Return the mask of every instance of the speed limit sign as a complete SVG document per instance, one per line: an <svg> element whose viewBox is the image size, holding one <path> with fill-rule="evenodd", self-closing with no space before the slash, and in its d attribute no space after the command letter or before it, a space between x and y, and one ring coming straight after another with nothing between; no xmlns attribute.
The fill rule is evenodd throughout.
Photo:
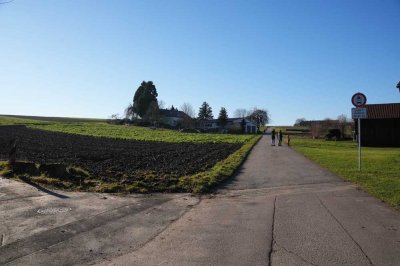
<svg viewBox="0 0 400 266"><path fill-rule="evenodd" d="M358 166L360 172L361 170L361 118L367 118L367 109L363 107L366 104L367 100L366 96L362 93L358 92L353 95L351 99L352 103L356 108L353 108L352 113L352 117L357 120L358 132L357 130L358 151Z"/></svg>
<svg viewBox="0 0 400 266"><path fill-rule="evenodd" d="M353 95L351 99L352 103L355 107L362 107L366 104L367 100L366 96L362 93L358 92Z"/></svg>

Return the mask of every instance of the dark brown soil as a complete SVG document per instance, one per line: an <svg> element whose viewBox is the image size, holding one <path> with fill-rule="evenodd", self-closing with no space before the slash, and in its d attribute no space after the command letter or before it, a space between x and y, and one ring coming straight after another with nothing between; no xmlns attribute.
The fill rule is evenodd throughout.
<svg viewBox="0 0 400 266"><path fill-rule="evenodd" d="M31 129L24 126L0 126L0 160L8 160L9 145L10 139L17 138L17 160L24 160L39 163L61 163L80 167L89 172L92 178L100 179L106 181L115 181L124 180L129 183L136 181L146 182L150 175L152 182L168 179L172 180L185 175L191 175L209 169L217 162L224 159L239 148L241 144L215 143L175 143L140 141L84 136Z"/></svg>

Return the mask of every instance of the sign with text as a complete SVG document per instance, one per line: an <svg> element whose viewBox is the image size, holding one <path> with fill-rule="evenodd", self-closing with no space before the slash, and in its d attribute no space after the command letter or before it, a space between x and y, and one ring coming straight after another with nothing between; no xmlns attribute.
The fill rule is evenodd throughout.
<svg viewBox="0 0 400 266"><path fill-rule="evenodd" d="M366 119L367 117L367 109L365 108L352 108L352 119Z"/></svg>

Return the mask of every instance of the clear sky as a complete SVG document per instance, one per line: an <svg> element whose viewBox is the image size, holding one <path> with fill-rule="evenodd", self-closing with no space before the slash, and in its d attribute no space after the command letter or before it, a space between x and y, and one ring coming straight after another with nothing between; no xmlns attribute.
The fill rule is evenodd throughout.
<svg viewBox="0 0 400 266"><path fill-rule="evenodd" d="M139 1L79 0L17 0L0 6L0 114L9 114L105 118L115 113L121 113L132 100L135 91L142 81L152 80L156 85L159 96L167 105L181 106L185 102L190 103L197 113L202 101L208 101L217 117L220 107L226 107L231 117L237 108L249 109L255 106L266 109L270 112L272 124L291 125L298 118L314 119L335 118L342 113L350 116L351 96L358 91L365 92L369 103L400 102L400 94L395 87L400 78L400 0L305 0L301 1L205 0L158 1L148 0Z"/></svg>

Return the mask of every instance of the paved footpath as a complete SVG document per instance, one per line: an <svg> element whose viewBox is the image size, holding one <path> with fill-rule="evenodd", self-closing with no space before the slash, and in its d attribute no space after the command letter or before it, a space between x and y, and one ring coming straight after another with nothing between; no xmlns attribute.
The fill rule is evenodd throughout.
<svg viewBox="0 0 400 266"><path fill-rule="evenodd" d="M91 193L77 193L57 192L62 194L48 193L18 182L0 179L0 265L201 265L400 265L400 213L318 166L287 147L270 146L270 136L265 136L254 148L236 176L216 193L199 197L187 194L170 194L136 195L124 197Z"/></svg>
<svg viewBox="0 0 400 266"><path fill-rule="evenodd" d="M141 249L103 263L102 265L287 265L400 265L400 213L394 210L370 196L306 159L286 146L270 146L270 136L264 136L262 140L256 145L234 180L208 199L204 199L190 211Z"/></svg>

